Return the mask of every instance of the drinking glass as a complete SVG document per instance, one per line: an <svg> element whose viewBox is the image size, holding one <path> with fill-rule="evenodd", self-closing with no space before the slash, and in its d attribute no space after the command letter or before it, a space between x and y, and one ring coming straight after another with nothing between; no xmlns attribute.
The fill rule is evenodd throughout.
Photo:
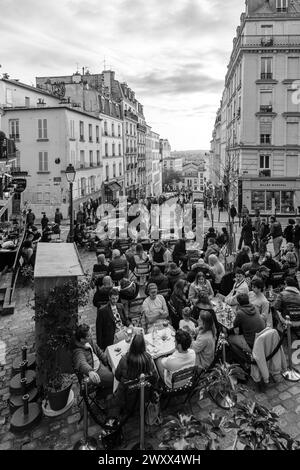
<svg viewBox="0 0 300 470"><path fill-rule="evenodd" d="M126 334L126 342L129 343L130 343L133 335L133 328L129 327L128 329L127 327Z"/></svg>

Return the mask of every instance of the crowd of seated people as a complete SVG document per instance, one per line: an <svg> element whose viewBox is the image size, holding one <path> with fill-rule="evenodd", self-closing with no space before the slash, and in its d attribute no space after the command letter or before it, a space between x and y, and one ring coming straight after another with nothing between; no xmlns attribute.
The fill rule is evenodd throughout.
<svg viewBox="0 0 300 470"><path fill-rule="evenodd" d="M141 372L153 375L153 383L162 383L168 387L172 387L172 375L184 368L196 366L205 371L212 363L215 356L217 337L220 330L212 300L217 298L230 307L235 313L233 328L226 332L230 346L251 353L257 335L267 328L273 328L278 322L284 323L286 316L294 310L293 327L300 327L300 294L298 282L296 278L297 262L294 246L289 242L280 261L274 259L269 251L263 254L252 253L248 246L243 246L236 256L231 269L226 274L220 247L228 242L227 232L221 237L211 229L205 240L206 250L199 254L199 259L189 267L188 254L185 245L181 240L175 244L173 251L161 241L154 241L147 252L140 241L134 242L124 253L110 244L106 244L112 256L99 255L93 270L96 288L93 303L97 310L96 331L97 345L103 353L107 347L126 338L126 329L133 326L128 303L140 296L139 278L135 273L137 266L149 265L149 273L140 305L140 325L146 334L151 333L167 323L175 330L175 352L169 356L153 361L147 352L143 335L136 333L127 354L121 358L115 376L119 383L117 391L114 395L115 404L122 405L124 384L127 380L138 378ZM90 367L80 368L85 374L94 376L95 368L99 363L92 365L89 354L96 354L102 360L103 368L107 366L105 359L98 350L91 353L86 336L79 332L76 341L77 348L76 357L87 361ZM281 290L273 305L266 294L269 287L278 287L274 274L282 273Z"/></svg>

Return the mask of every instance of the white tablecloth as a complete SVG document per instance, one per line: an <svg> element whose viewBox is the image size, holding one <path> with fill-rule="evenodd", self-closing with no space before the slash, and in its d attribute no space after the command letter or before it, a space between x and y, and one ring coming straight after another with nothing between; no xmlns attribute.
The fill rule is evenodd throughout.
<svg viewBox="0 0 300 470"><path fill-rule="evenodd" d="M145 339L147 351L152 357L154 359L172 354L175 350L175 333L171 328L166 328L156 332L155 339L151 333L146 335L145 334ZM121 359L128 351L131 343L127 343L124 339L122 341L116 344L107 347L106 351L107 357L113 373L114 374ZM114 385L113 389L116 390L118 382L115 378L114 380Z"/></svg>

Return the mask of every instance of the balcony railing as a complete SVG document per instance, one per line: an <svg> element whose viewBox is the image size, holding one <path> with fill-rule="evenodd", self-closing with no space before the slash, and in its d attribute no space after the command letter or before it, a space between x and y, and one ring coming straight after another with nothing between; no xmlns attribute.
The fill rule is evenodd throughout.
<svg viewBox="0 0 300 470"><path fill-rule="evenodd" d="M273 74L271 73L261 73L261 79L264 80L269 79L273 79Z"/></svg>
<svg viewBox="0 0 300 470"><path fill-rule="evenodd" d="M265 47L272 46L274 43L273 37L262 37L261 40L261 45Z"/></svg>
<svg viewBox="0 0 300 470"><path fill-rule="evenodd" d="M240 41L237 42L237 45L240 45L242 47L252 47L266 45L271 45L271 44L261 44L264 42L272 41L273 46L289 46L300 45L300 35L275 35L263 37L260 35L244 35L246 36L241 36Z"/></svg>
<svg viewBox="0 0 300 470"><path fill-rule="evenodd" d="M272 113L273 110L272 105L261 105L260 108L260 112L263 113Z"/></svg>

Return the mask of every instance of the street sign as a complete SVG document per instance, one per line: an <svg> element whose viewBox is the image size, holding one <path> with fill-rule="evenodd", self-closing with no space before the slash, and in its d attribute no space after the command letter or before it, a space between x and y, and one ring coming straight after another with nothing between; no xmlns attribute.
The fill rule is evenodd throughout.
<svg viewBox="0 0 300 470"><path fill-rule="evenodd" d="M15 192L20 193L22 193L26 188L27 183L26 179L20 178L13 178L12 180L12 184L16 184L17 186L15 190Z"/></svg>

